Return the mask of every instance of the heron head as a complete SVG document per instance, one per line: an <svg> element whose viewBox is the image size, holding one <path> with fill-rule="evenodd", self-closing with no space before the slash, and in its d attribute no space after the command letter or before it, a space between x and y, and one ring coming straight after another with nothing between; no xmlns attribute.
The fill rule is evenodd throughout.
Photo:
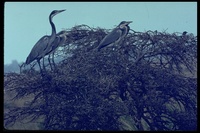
<svg viewBox="0 0 200 133"><path fill-rule="evenodd" d="M52 19L55 15L56 15L66 10L53 10L50 15Z"/></svg>
<svg viewBox="0 0 200 133"><path fill-rule="evenodd" d="M117 26L120 27L122 29L126 26L127 26L131 23L133 22L131 21L123 21Z"/></svg>
<svg viewBox="0 0 200 133"><path fill-rule="evenodd" d="M183 35L185 35L189 32L186 31L185 30L182 34Z"/></svg>

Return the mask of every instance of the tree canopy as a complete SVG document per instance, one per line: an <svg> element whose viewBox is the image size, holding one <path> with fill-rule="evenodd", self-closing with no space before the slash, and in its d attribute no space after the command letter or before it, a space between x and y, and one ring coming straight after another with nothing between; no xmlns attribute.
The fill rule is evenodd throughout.
<svg viewBox="0 0 200 133"><path fill-rule="evenodd" d="M56 64L56 69L52 71L48 69L43 76L38 71L33 68L26 70L22 70L20 74L14 73L8 73L4 75L4 93L13 92L12 100L15 101L30 96L28 103L21 106L5 106L7 102L4 97L4 121L4 125L6 129L10 129L16 122L27 123L36 122L41 120L38 125L40 130L132 130L136 131L147 130L166 130L170 131L181 130L197 130L197 78L196 74L197 54L197 38L191 33L184 34L180 33L176 33L170 34L165 31L161 32L155 31L137 32L132 29L122 43L112 47L105 47L98 52L96 49L101 40L110 31L102 28L92 28L86 25L79 25L67 30L67 40L56 52L56 58L63 59Z"/></svg>

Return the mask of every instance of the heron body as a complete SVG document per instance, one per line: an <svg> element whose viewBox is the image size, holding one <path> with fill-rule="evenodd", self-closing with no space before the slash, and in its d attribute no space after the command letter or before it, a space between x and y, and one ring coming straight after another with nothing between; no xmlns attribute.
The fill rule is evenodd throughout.
<svg viewBox="0 0 200 133"><path fill-rule="evenodd" d="M28 65L29 64L35 60L37 60L38 63L40 68L40 72L42 70L41 67L40 62L41 58L42 58L46 55L45 50L48 49L49 49L49 45L55 40L56 36L56 29L54 23L52 21L53 17L59 13L63 12L64 11L66 10L55 10L51 12L49 16L49 21L52 28L52 32L50 36L48 36L46 35L41 38L34 46L31 51L26 60L26 64Z"/></svg>
<svg viewBox="0 0 200 133"><path fill-rule="evenodd" d="M67 38L66 34L67 36L67 32L66 31L62 31L58 33L56 37L55 42L51 43L55 45L52 46L52 48L51 52L55 52L55 51L60 45L64 44Z"/></svg>
<svg viewBox="0 0 200 133"><path fill-rule="evenodd" d="M50 54L55 51L58 47L59 46L63 44L64 44L64 41L65 43L67 36L66 38L67 32L66 31L62 31L58 33L57 33L55 38L53 42L50 44L49 43L48 50L47 48L44 52L45 54L46 55Z"/></svg>
<svg viewBox="0 0 200 133"><path fill-rule="evenodd" d="M50 56L52 53L52 61L55 67L54 58L54 54L56 50L60 45L64 44L67 38L67 36L66 38L67 32L66 31L62 31L56 34L57 35L55 39L51 44L49 47L51 48L47 50L49 51L45 51L46 55L50 55L49 56L48 60L51 67L52 70L52 68L50 60Z"/></svg>
<svg viewBox="0 0 200 133"><path fill-rule="evenodd" d="M111 32L103 38L103 39L100 43L97 49L98 49L98 51L102 48L108 46L108 45L111 46L120 42L128 33L130 29L131 28L127 25L133 21L122 21L116 28L111 31L113 32Z"/></svg>
<svg viewBox="0 0 200 133"><path fill-rule="evenodd" d="M47 45L49 41L49 36L43 36L34 46L31 51L26 60L26 64L29 64L35 60L40 60L42 57L43 52L47 47ZM47 44L45 45L40 45L42 44Z"/></svg>

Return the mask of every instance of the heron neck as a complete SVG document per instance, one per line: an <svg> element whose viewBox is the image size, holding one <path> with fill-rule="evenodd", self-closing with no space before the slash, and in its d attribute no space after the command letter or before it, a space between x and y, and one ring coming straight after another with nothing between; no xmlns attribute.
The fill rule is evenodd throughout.
<svg viewBox="0 0 200 133"><path fill-rule="evenodd" d="M122 34L123 37L127 35L129 31L130 27L129 26L125 26L123 30L121 31L123 31Z"/></svg>
<svg viewBox="0 0 200 133"><path fill-rule="evenodd" d="M49 17L49 21L52 28L51 38L50 39L50 43L53 42L56 37L56 29L54 23L53 24L52 19L53 18Z"/></svg>

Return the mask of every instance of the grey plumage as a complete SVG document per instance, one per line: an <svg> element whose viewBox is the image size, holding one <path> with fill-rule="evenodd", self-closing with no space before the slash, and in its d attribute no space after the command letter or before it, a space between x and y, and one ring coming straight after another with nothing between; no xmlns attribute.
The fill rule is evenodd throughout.
<svg viewBox="0 0 200 133"><path fill-rule="evenodd" d="M119 41L121 41L128 33L130 29L131 28L127 25L129 24L133 21L122 21L116 28L111 31L113 32L111 32L103 38L103 39L100 43L97 49L98 49L98 51L103 48L109 45L111 46L115 44L119 43Z"/></svg>
<svg viewBox="0 0 200 133"><path fill-rule="evenodd" d="M58 47L59 46L63 44L64 44L65 40L66 42L67 36L66 38L67 32L65 31L60 31L60 32L56 34L56 37L52 43L48 45L50 46L47 46L50 48L46 49L44 53L47 55L54 52Z"/></svg>
<svg viewBox="0 0 200 133"><path fill-rule="evenodd" d="M52 48L47 50L49 51L45 51L46 55L49 55L48 60L51 67L52 70L52 68L50 60L50 55L52 55L52 61L55 67L54 58L54 54L56 50L60 45L64 44L67 38L67 32L65 31L60 31L60 32L56 34L56 37L52 44L48 47Z"/></svg>
<svg viewBox="0 0 200 133"><path fill-rule="evenodd" d="M34 46L31 51L26 60L26 64L29 64L35 60L37 60L38 64L39 64L40 70L41 71L40 59L44 57L46 55L45 50L49 49L48 45L49 47L49 43L50 44L55 40L56 36L56 29L54 23L52 21L53 17L59 13L63 12L64 11L66 10L55 10L51 12L49 16L49 21L52 28L52 34L49 36L46 35L41 38Z"/></svg>

